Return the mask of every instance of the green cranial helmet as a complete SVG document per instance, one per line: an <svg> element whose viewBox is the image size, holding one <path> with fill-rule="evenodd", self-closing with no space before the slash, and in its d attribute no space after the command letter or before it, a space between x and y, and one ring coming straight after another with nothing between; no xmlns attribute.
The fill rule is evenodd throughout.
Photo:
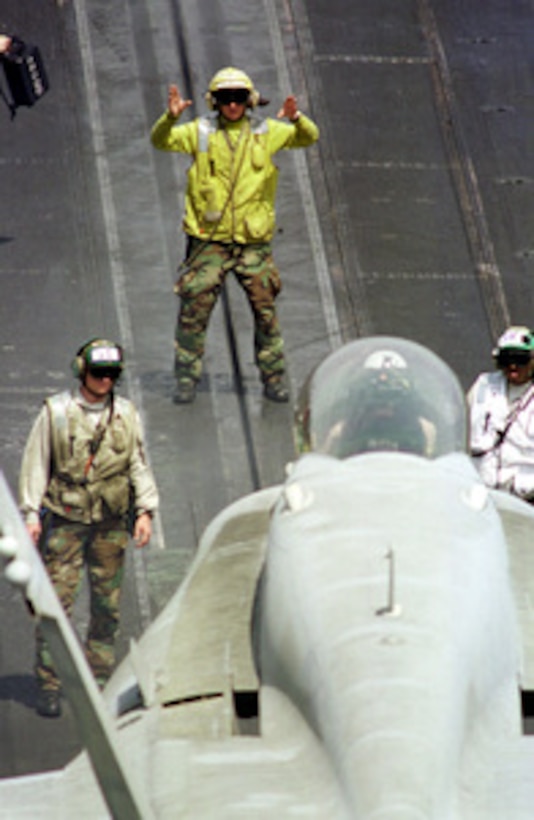
<svg viewBox="0 0 534 820"><path fill-rule="evenodd" d="M75 358L72 363L72 368L74 375L78 378L83 379L88 370L94 371L99 370L117 370L117 378L122 371L124 366L124 356L122 347L118 344L107 339L95 338L82 345L77 352Z"/></svg>

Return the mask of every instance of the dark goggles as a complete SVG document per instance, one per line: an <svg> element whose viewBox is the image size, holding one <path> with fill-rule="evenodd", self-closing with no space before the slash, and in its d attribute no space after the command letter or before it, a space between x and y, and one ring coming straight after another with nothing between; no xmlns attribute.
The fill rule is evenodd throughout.
<svg viewBox="0 0 534 820"><path fill-rule="evenodd" d="M100 379L108 378L114 381L118 379L121 373L120 368L114 367L89 367L88 372L93 378Z"/></svg>
<svg viewBox="0 0 534 820"><path fill-rule="evenodd" d="M224 89L214 92L213 97L218 105L227 105L233 102L242 105L246 104L249 98L249 91L246 89Z"/></svg>
<svg viewBox="0 0 534 820"><path fill-rule="evenodd" d="M506 349L498 351L496 358L496 363L499 368L504 368L512 365L521 366L528 365L531 361L531 352L527 350L507 350Z"/></svg>

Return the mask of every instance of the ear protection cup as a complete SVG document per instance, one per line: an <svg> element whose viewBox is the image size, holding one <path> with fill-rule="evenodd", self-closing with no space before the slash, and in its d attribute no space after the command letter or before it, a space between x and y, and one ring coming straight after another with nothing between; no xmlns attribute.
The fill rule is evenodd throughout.
<svg viewBox="0 0 534 820"><path fill-rule="evenodd" d="M250 92L249 97L247 104L248 107L253 109L253 108L257 107L260 101L261 94L258 90L254 88L252 92Z"/></svg>
<svg viewBox="0 0 534 820"><path fill-rule="evenodd" d="M86 369L86 362L83 355L87 347L99 339L98 337L94 337L83 344L77 351L74 358L71 363L71 369L74 377L83 380Z"/></svg>
<svg viewBox="0 0 534 820"><path fill-rule="evenodd" d="M78 355L71 361L71 369L73 374L75 378L83 379L85 370L85 362L82 356Z"/></svg>
<svg viewBox="0 0 534 820"><path fill-rule="evenodd" d="M204 98L207 106L210 110L215 110L216 106L215 100L214 99L212 93L208 91L206 93Z"/></svg>

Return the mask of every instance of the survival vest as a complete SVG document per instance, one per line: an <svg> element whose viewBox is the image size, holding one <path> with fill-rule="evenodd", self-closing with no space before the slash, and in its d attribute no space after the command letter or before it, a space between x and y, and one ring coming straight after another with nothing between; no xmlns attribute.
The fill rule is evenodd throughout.
<svg viewBox="0 0 534 820"><path fill-rule="evenodd" d="M129 465L136 442L136 421L135 408L129 400L114 396L112 413L107 406L103 411L96 429L89 421L87 411L77 402L69 391L48 398L45 402L50 415L52 464L50 481L43 502L44 506L64 518L86 524L123 517L128 513L130 497ZM100 438L96 454L94 450L96 438Z"/></svg>

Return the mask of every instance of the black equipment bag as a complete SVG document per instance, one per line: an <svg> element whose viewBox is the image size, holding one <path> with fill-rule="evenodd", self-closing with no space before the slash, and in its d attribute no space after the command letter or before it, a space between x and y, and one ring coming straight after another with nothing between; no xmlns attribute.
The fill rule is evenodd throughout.
<svg viewBox="0 0 534 820"><path fill-rule="evenodd" d="M2 92L4 98L14 117L18 107L23 106L31 107L38 101L49 88L49 83L46 71L39 48L32 44L26 43L18 37L12 37L12 41L8 51L0 55L0 61L3 65L5 77L8 84L11 100Z"/></svg>

